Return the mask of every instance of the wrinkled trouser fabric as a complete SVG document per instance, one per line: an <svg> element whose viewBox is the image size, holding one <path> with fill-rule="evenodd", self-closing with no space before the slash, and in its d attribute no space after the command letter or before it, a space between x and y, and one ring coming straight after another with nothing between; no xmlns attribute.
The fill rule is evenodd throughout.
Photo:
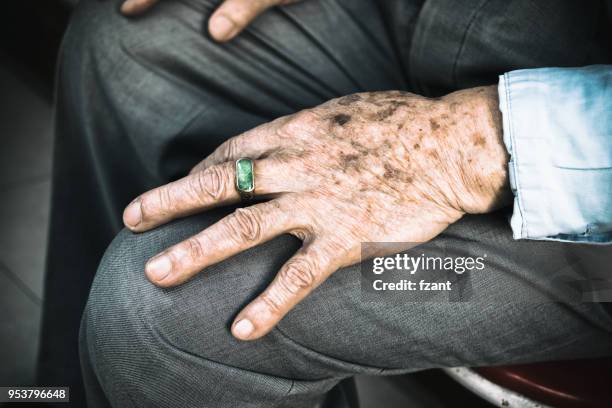
<svg viewBox="0 0 612 408"><path fill-rule="evenodd" d="M227 138L259 124L342 95L369 90L403 89L432 96L467 87L495 83L498 74L511 69L540 66L571 66L610 62L609 10L603 1L583 4L567 1L433 1L311 0L265 14L231 44L218 45L206 35L206 20L220 1L182 0L162 2L145 17L129 20L118 14L119 1L83 0L76 11L61 50L58 75L55 162L39 383L71 385L74 402L82 399L77 354L78 324L94 274L106 246L121 229L121 210L135 195L180 176ZM371 310L362 305L354 289L356 268L337 274L286 318L278 330L263 341L239 345L229 337L228 323L241 306L257 292L298 244L286 236L215 267L181 289L160 293L141 279L144 259L220 217L220 212L213 212L136 236L123 232L108 251L84 317L82 344L87 384L92 391L100 385L115 405L139 404L143 406L171 404L162 394L171 388L186 406L197 400L200 406L255 406L312 404L341 379L358 372L400 372L438 366L490 364L593 355L609 352L609 320L598 305L560 306L553 303L523 311L521 305L492 310L453 305L400 305ZM513 242L503 214L467 218L439 238L454 245L488 231L500 254L498 270L536 274L551 256L568 256L570 245Z"/></svg>

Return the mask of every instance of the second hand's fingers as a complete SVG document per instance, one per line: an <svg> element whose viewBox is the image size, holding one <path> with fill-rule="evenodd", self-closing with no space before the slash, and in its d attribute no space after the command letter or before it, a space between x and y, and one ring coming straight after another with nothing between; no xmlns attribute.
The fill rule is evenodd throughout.
<svg viewBox="0 0 612 408"><path fill-rule="evenodd" d="M170 248L150 260L145 267L145 271L149 279L155 284L162 287L166 287L178 285L186 281L205 268L271 239L286 232L300 228L299 221L292 212L290 199L286 196L275 200L239 209L200 233Z"/></svg>
<svg viewBox="0 0 612 408"><path fill-rule="evenodd" d="M315 242L304 247L283 266L273 281L266 290L242 310L235 319L232 328L233 335L240 340L254 340L263 336L272 330L281 319L298 303L303 299L337 269L334 262L335 255L325 247Z"/></svg>
<svg viewBox="0 0 612 408"><path fill-rule="evenodd" d="M192 214L196 212L221 205L231 204L239 201L240 197L235 186L235 162L227 162L220 165L210 167L203 171L195 173L178 180L144 193L127 206L123 214L123 222L130 230L139 232L147 230L177 218ZM283 174L283 170L278 168L279 164L273 160L263 160L254 162L254 171L256 182L254 195L270 194L278 192L282 181L277 175Z"/></svg>
<svg viewBox="0 0 612 408"><path fill-rule="evenodd" d="M214 39L221 42L229 41L239 33L259 15L268 8L280 3L280 0L225 0L221 6L214 12L209 21L209 32Z"/></svg>
<svg viewBox="0 0 612 408"><path fill-rule="evenodd" d="M126 15L131 16L140 14L146 11L156 3L160 0L126 0L121 6L121 12Z"/></svg>

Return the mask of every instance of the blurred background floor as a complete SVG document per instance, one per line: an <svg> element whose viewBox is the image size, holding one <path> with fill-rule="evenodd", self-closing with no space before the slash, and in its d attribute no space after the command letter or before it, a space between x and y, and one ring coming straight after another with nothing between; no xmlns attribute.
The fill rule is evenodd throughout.
<svg viewBox="0 0 612 408"><path fill-rule="evenodd" d="M43 271L49 210L52 137L52 113L50 101L41 94L37 78L27 76L27 71L6 56L0 55L0 133L2 144L0 151L0 223L2 230L0 237L0 325L0 384L28 384L33 382L40 320L43 282Z"/></svg>

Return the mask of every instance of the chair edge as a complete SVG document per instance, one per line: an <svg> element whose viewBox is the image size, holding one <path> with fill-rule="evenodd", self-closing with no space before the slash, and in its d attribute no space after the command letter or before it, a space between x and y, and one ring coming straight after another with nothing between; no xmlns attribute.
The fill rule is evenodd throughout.
<svg viewBox="0 0 612 408"><path fill-rule="evenodd" d="M454 367L452 368L444 368L443 371L456 381L485 400L498 407L503 408L554 408L530 399L521 394L498 385L490 381L469 368L465 367Z"/></svg>

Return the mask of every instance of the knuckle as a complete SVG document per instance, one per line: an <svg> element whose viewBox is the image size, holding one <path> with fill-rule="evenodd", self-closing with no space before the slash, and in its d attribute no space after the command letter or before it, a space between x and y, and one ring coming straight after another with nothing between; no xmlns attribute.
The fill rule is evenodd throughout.
<svg viewBox="0 0 612 408"><path fill-rule="evenodd" d="M225 145L222 157L224 161L230 161L234 159L239 157L239 151L240 153L239 144L239 138L235 137L228 140Z"/></svg>
<svg viewBox="0 0 612 408"><path fill-rule="evenodd" d="M228 221L228 225L233 236L239 237L244 241L257 241L261 238L262 224L262 216L260 210L253 207L249 208L240 208L230 215Z"/></svg>
<svg viewBox="0 0 612 408"><path fill-rule="evenodd" d="M221 198L225 191L225 171L219 166L212 166L201 172L197 173L196 180L198 186L198 190L206 194L210 197L216 200Z"/></svg>
<svg viewBox="0 0 612 408"><path fill-rule="evenodd" d="M158 198L161 210L162 209L168 209L172 208L174 199L173 201L170 191L171 190L167 187L163 187L158 190Z"/></svg>
<svg viewBox="0 0 612 408"><path fill-rule="evenodd" d="M194 173L192 177L190 177L187 185L186 192L189 195L193 198L195 202L201 201L204 190L203 189L203 181L202 172Z"/></svg>
<svg viewBox="0 0 612 408"><path fill-rule="evenodd" d="M142 196L141 207L142 215L143 219L149 219L157 214L164 214L171 208L172 202L171 196L168 188L164 186L154 190L153 191Z"/></svg>
<svg viewBox="0 0 612 408"><path fill-rule="evenodd" d="M196 237L192 237L187 240L185 244L186 250L190 259L194 260L198 260L204 258L204 249L202 243Z"/></svg>
<svg viewBox="0 0 612 408"><path fill-rule="evenodd" d="M307 109L299 112L295 115L295 119L300 122L304 123L309 124L319 119L319 116L314 109Z"/></svg>
<svg viewBox="0 0 612 408"><path fill-rule="evenodd" d="M272 314L280 314L282 310L283 300L284 298L278 294L278 291L271 290L265 292L261 294L260 298L261 300Z"/></svg>
<svg viewBox="0 0 612 408"><path fill-rule="evenodd" d="M311 262L304 260L295 260L289 262L279 273L279 280L284 289L290 293L295 294L314 285L317 279L317 275Z"/></svg>
<svg viewBox="0 0 612 408"><path fill-rule="evenodd" d="M304 110L293 115L281 128L279 133L281 137L292 137L298 136L306 132L319 120L319 116L312 110Z"/></svg>

